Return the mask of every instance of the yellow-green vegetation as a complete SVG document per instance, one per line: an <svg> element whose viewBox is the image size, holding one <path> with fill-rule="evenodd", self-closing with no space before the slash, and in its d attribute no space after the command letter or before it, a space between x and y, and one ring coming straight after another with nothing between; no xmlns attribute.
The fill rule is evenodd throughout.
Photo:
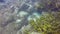
<svg viewBox="0 0 60 34"><path fill-rule="evenodd" d="M51 21L55 19L53 15L49 14L45 14L47 15L40 15L42 16L38 19L35 20L37 21L31 20L31 22L30 23L35 31L44 33L45 34L47 32L51 32L53 30L51 28L52 24L51 26Z"/></svg>
<svg viewBox="0 0 60 34"><path fill-rule="evenodd" d="M39 19L37 18L35 22L33 19L32 19L29 24L30 24L33 31L42 33L43 34L60 34L60 12L57 12L56 15L51 13L43 14L41 15ZM28 33L27 32L27 34L28 34Z"/></svg>
<svg viewBox="0 0 60 34"><path fill-rule="evenodd" d="M25 30L24 32L25 34L29 34L31 33L27 30Z"/></svg>

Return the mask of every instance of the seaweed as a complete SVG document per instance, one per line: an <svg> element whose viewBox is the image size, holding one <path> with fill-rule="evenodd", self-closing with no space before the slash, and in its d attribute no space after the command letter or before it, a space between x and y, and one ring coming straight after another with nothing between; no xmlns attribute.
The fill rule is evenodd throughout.
<svg viewBox="0 0 60 34"><path fill-rule="evenodd" d="M42 14L39 19L37 18L35 22L33 19L29 21L31 22L29 23L31 26L32 30L43 34L56 34L60 34L59 31L60 33L59 29L60 30L59 26L60 28L60 20L59 22L60 17L59 16L58 14L60 13L60 12L58 13L59 12L55 13L58 15L57 17L59 17L59 18L58 20L54 15L54 14L50 13Z"/></svg>

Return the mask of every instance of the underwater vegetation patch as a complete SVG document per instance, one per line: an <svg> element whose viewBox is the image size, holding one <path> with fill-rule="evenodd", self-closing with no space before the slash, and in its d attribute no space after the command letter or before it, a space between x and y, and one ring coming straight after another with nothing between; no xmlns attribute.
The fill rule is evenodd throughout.
<svg viewBox="0 0 60 34"><path fill-rule="evenodd" d="M60 12L55 13L58 15L55 15L51 13L46 13L41 15L40 18L36 18L36 21L32 20L34 19L30 20L30 23L29 23L31 27L30 27L29 31L27 28L24 32L27 34L31 34L33 32L37 33L36 32L40 34L60 34L60 23L59 18L60 20L60 14L59 16ZM57 17L58 17L58 18L57 19ZM34 34L35 33L33 33L33 34Z"/></svg>
<svg viewBox="0 0 60 34"><path fill-rule="evenodd" d="M2 33L2 34L60 34L60 0L0 0L0 34ZM3 29L1 30L1 29ZM2 31L3 30L3 31Z"/></svg>
<svg viewBox="0 0 60 34"><path fill-rule="evenodd" d="M60 34L60 2L58 2L58 0L41 0L40 2L39 0L36 0L37 2L34 3L34 5L33 4L31 9L30 12L31 12L32 17L30 16L29 17L31 17L31 20L29 20L28 25L32 26L28 29L29 26L28 27L26 27L27 25L23 28L23 30L22 30L22 34ZM41 15L37 15L37 16L36 15L32 15L35 12ZM31 3L32 3L32 0ZM37 17L39 17L37 18ZM34 9L34 10L33 9ZM32 12L33 12L33 13ZM29 19L30 19L30 18Z"/></svg>

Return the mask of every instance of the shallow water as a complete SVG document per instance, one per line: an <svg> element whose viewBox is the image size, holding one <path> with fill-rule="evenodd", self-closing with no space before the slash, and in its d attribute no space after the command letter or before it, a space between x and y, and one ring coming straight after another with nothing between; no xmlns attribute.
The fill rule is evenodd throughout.
<svg viewBox="0 0 60 34"><path fill-rule="evenodd" d="M20 31L20 29L24 26L28 25L30 19L34 19L34 21L36 17L39 18L39 17L42 13L43 12L48 12L51 7L51 11L59 11L59 9L54 6L56 5L52 4L54 5L48 5L48 0L44 1L46 0L0 0L0 33L5 34L17 34L18 31ZM43 5L41 5L42 8L39 7L39 3ZM55 2L54 0L53 4L54 2ZM52 1L51 0L51 2L52 2ZM5 2L5 3L4 4L4 2ZM47 3L47 4L46 5L46 3ZM11 31L11 29L12 29L12 30ZM8 31L8 32L7 33L7 31Z"/></svg>
<svg viewBox="0 0 60 34"><path fill-rule="evenodd" d="M34 8L34 4L36 1L33 0L32 2L31 0L26 0L26 1L25 0L20 0L18 1L18 0L5 0L5 1L4 0L0 0L1 3L0 4L1 7L0 7L0 18L2 18L0 19L0 32L1 34L10 34L12 30L13 31L12 33L15 33L16 34L15 32L18 31L22 28L22 26L27 25L29 20L28 19L32 17L29 17L30 16L34 17L32 16L34 12L36 12L36 14L35 14L36 16L39 14L36 12L37 10ZM3 31L4 33L2 33ZM8 32L7 32L8 29ZM6 2L4 3L4 2ZM24 3L24 2L26 2ZM1 28L3 28L1 29ZM11 30L11 29L13 29ZM20 2L21 2L21 3ZM36 15L37 14L37 15ZM12 25L12 26L11 26ZM12 28L11 27L12 27ZM11 29L10 28L11 28Z"/></svg>

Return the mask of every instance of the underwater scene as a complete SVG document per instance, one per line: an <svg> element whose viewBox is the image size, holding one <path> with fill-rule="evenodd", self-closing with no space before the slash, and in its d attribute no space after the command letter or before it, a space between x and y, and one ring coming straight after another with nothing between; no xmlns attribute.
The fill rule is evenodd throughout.
<svg viewBox="0 0 60 34"><path fill-rule="evenodd" d="M60 0L0 0L0 34L60 34Z"/></svg>

